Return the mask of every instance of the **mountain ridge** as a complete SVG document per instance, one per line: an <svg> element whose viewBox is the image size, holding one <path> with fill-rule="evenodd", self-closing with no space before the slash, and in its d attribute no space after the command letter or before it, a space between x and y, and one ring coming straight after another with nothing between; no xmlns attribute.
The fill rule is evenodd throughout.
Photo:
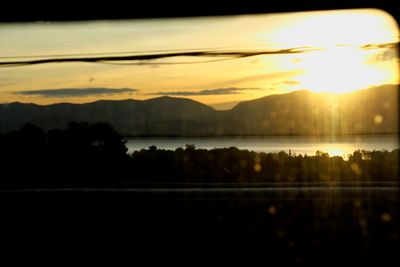
<svg viewBox="0 0 400 267"><path fill-rule="evenodd" d="M84 121L91 122L106 121L113 125L120 133L126 136L211 136L236 135L240 136L269 135L315 135L338 134L373 134L398 133L398 90L397 85L384 85L341 95L337 94L329 95L304 90L291 92L286 94L277 94L240 102L230 110L216 110L212 107L188 98L165 96L144 100L127 99L123 100L98 100L90 103L78 104L65 102L48 105L15 102L6 104L0 104L0 132L5 132L17 129L25 123L30 122L47 129L66 127L69 121Z"/></svg>

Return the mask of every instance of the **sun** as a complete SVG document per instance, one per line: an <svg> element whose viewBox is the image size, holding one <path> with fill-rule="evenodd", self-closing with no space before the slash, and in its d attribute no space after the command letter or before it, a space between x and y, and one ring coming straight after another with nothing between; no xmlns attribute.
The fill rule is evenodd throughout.
<svg viewBox="0 0 400 267"><path fill-rule="evenodd" d="M330 93L347 93L353 91L370 87L379 84L385 83L388 75L387 70L383 70L371 64L367 63L368 56L368 51L364 51L358 48L352 47L330 47L311 53L305 54L299 62L300 67L304 72L297 78L304 88L319 93L323 92Z"/></svg>
<svg viewBox="0 0 400 267"><path fill-rule="evenodd" d="M368 9L364 10L349 10L325 12L312 12L305 14L297 14L292 17L292 23L284 25L271 35L274 43L287 47L307 47L315 50L307 53L297 54L291 63L303 72L295 78L303 89L307 89L314 92L335 93L346 93L357 90L388 83L395 84L399 82L399 73L398 64L394 61L384 60L376 60L381 55L388 51L383 48L371 49L362 48L367 45L395 43L399 42L399 31L395 20L388 14L383 11L375 9Z"/></svg>

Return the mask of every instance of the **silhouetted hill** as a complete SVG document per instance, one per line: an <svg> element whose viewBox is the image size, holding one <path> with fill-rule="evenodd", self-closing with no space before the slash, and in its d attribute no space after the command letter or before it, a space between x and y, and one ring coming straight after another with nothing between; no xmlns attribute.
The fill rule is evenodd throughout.
<svg viewBox="0 0 400 267"><path fill-rule="evenodd" d="M189 99L166 97L161 97L143 101L133 100L125 100L117 101L103 100L85 104L76 104L62 103L44 106L33 104L13 103L0 105L0 131L5 132L10 130L17 129L26 122L31 122L45 129L60 128L65 128L70 121L103 122L110 122L117 130L125 135L182 135L192 129L192 134L195 134L196 128L201 127L198 122L205 121L213 117L213 113L216 112L213 108Z"/></svg>
<svg viewBox="0 0 400 267"><path fill-rule="evenodd" d="M326 134L364 134L397 133L398 129L398 96L397 85L385 85L342 95L320 94L303 90L286 94L272 95L249 101L245 101L238 104L232 109L227 111L218 111L208 106L189 99L170 97L160 97L143 101L135 100L125 100L117 101L103 100L85 104L76 104L62 103L44 106L33 104L13 103L0 105L0 132L6 132L13 129L17 129L26 122L31 122L45 129L60 128L65 128L70 121L103 122L108 122L114 126L119 133L128 136L197 136L230 135L303 135Z"/></svg>
<svg viewBox="0 0 400 267"><path fill-rule="evenodd" d="M229 118L238 118L237 127L242 135L286 135L341 134L363 134L386 133L394 133L398 131L398 90L396 85L385 85L341 95L329 94L319 94L304 90L285 94L269 96L254 100L240 103L229 112Z"/></svg>

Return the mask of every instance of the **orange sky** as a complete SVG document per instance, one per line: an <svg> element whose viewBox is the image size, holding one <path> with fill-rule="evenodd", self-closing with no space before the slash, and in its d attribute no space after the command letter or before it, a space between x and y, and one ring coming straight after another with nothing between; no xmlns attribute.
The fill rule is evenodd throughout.
<svg viewBox="0 0 400 267"><path fill-rule="evenodd" d="M225 108L239 101L302 89L318 92L335 92L342 93L384 84L399 84L398 54L393 44L399 42L399 31L393 18L380 10L366 9L362 10L332 11L262 15L148 20L76 22L72 23L41 23L0 24L0 61L11 61L16 59L4 58L15 56L59 55L118 52L143 52L164 50L179 51L187 50L196 51L271 51L292 48L308 49L302 53L265 55L206 63L188 64L165 64L175 62L206 61L213 58L178 57L153 60L151 65L114 65L91 63L58 63L13 67L0 67L0 102L33 102L43 104L61 102L88 102L100 99L144 99L165 95L188 97L207 104L223 107L218 103L228 103Z"/></svg>

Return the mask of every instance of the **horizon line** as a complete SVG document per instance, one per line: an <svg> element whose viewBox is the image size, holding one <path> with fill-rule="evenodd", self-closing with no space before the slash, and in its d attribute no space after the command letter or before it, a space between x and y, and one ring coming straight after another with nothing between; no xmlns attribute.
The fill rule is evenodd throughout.
<svg viewBox="0 0 400 267"><path fill-rule="evenodd" d="M200 101L196 100L189 96L161 95L144 99L124 98L126 99L99 99L92 101L77 103L63 101L49 104L41 104L33 102L23 102L19 101L5 102L1 102L0 105L21 104L27 104L41 106L48 106L64 104L75 105L91 104L104 101L109 102L135 101L142 102L150 101L151 100L165 98L190 100L196 102L214 109L218 111L224 111L231 110L240 103L257 100L271 96L278 95L286 95L294 93L305 92L318 95L347 95L366 90L374 89L386 86L395 86L400 87L400 82L397 84L392 84L392 83L373 86L368 87L349 92L315 92L309 89L302 89L294 90L287 92L278 93L274 93L248 100L234 101L223 102L211 104L206 104ZM226 109L217 109L212 106L215 105L219 105L230 102L238 102L232 108ZM87 88L76 88L79 89L89 89ZM60 88L61 91L63 88Z"/></svg>

